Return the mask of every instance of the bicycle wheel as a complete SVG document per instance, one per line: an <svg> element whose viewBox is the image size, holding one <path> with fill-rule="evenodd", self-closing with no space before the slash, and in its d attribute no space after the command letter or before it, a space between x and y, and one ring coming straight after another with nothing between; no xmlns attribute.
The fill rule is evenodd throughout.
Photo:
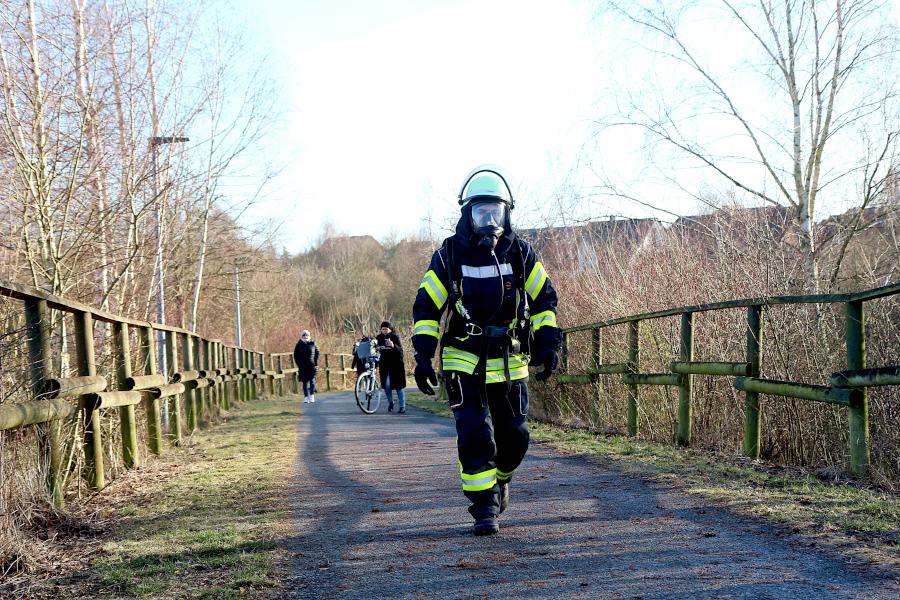
<svg viewBox="0 0 900 600"><path fill-rule="evenodd" d="M381 398L381 391L377 384L374 373L363 373L359 378L357 382L356 391L357 404L364 413L371 414L376 412L380 406Z"/></svg>
<svg viewBox="0 0 900 600"><path fill-rule="evenodd" d="M354 390L356 402L358 406L362 409L365 399L367 379L367 373L361 373L358 377Z"/></svg>

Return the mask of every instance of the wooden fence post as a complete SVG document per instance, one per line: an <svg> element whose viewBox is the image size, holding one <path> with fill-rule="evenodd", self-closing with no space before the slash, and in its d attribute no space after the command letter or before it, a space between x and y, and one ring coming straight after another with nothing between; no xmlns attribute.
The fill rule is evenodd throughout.
<svg viewBox="0 0 900 600"><path fill-rule="evenodd" d="M230 410L231 398L230 399L231 389L230 383L228 380L224 380L222 384L223 405L226 411ZM226 370L226 374L229 370L229 356L228 350L224 343L220 343L219 349L220 355L220 363L222 368Z"/></svg>
<svg viewBox="0 0 900 600"><path fill-rule="evenodd" d="M198 427L198 415L196 409L195 397L198 392L195 388L193 382L186 382L185 387L185 408L187 429L190 434L196 431ZM184 333L179 335L182 342L182 346L183 372L194 370L194 358L192 337L188 334Z"/></svg>
<svg viewBox="0 0 900 600"><path fill-rule="evenodd" d="M246 373L242 373L239 382L239 398L241 402L246 402L248 399L248 391ZM242 371L247 368L247 362L246 351L242 348L238 350L239 354L240 368Z"/></svg>
<svg viewBox="0 0 900 600"><path fill-rule="evenodd" d="M144 397L144 405L147 416L148 432L148 443L150 451L154 454L161 455L163 446L159 406L159 399L147 394ZM141 327L141 344L143 352L144 370L145 375L157 375L156 352L156 342L152 326Z"/></svg>
<svg viewBox="0 0 900 600"><path fill-rule="evenodd" d="M25 312L28 335L27 342L30 371L32 398L39 399L44 392L44 382L52 376L52 360L50 336L50 312L46 301L29 297L25 302ZM63 478L61 471L61 435L62 421L58 419L48 423L39 434L39 447L43 460L48 466L47 479L46 481L52 504L57 507L63 507L64 499L62 486Z"/></svg>
<svg viewBox="0 0 900 600"><path fill-rule="evenodd" d="M596 371L602 364L603 351L602 344L602 333L600 327L591 330L592 340L592 366ZM599 408L601 404L603 395L603 391L602 380L598 374L594 382L596 395L594 405L591 412L594 419L599 419Z"/></svg>
<svg viewBox="0 0 900 600"><path fill-rule="evenodd" d="M181 394L176 394L164 400L169 403L170 425L169 435L171 435L173 444L180 445L182 438L181 407ZM171 373L167 373L167 382L171 382L172 375L178 370L177 364L178 354L178 343L177 339L180 335L173 332L167 332L165 343L166 361Z"/></svg>
<svg viewBox="0 0 900 600"><path fill-rule="evenodd" d="M870 462L869 449L869 425L867 388L863 387L857 399L852 400L848 408L850 442L850 471L857 476L864 476L868 470ZM847 366L849 370L866 369L865 322L864 306L862 301L851 301L846 304L846 332Z"/></svg>
<svg viewBox="0 0 900 600"><path fill-rule="evenodd" d="M207 423L206 404L206 388L197 387L194 391L194 408L198 427L205 427ZM204 369L204 364L202 341L199 336L193 335L191 337L193 346L195 370L199 371Z"/></svg>
<svg viewBox="0 0 900 600"><path fill-rule="evenodd" d="M132 468L140 466L140 460L135 410L134 405L119 406L120 425L122 442L123 460L126 467ZM126 380L132 376L129 327L127 323L116 322L112 324L113 338L115 350L115 361L118 389L125 389Z"/></svg>
<svg viewBox="0 0 900 600"><path fill-rule="evenodd" d="M629 436L637 436L639 391L637 383L629 383L628 388L627 411L627 432ZM640 328L640 321L629 321L628 346L629 363L632 371L636 373L640 371L640 348L639 344Z"/></svg>
<svg viewBox="0 0 900 600"><path fill-rule="evenodd" d="M329 354L326 353L324 356L324 360L326 375L326 391L331 391L332 387L331 386L331 375L329 363Z"/></svg>
<svg viewBox="0 0 900 600"><path fill-rule="evenodd" d="M691 403L692 399L692 374L682 374L679 389L679 400L677 444L681 446L689 446L691 441L692 417ZM685 362L693 362L693 313L686 312L681 315L679 360Z"/></svg>
<svg viewBox="0 0 900 600"><path fill-rule="evenodd" d="M232 351L233 371L235 372L234 379L232 383L233 397L236 404L242 401L241 391L242 377L238 371L239 371L241 365L240 354L240 349L236 347Z"/></svg>
<svg viewBox="0 0 900 600"><path fill-rule="evenodd" d="M89 488L96 490L101 489L105 484L104 462L100 411L94 408L92 403L88 401L86 396L81 396L80 403L85 409L84 423L85 461ZM91 312L78 312L74 313L78 370L80 376L92 376L96 375L93 333L93 317Z"/></svg>
<svg viewBox="0 0 900 600"><path fill-rule="evenodd" d="M257 351L250 351L249 355L250 359L250 366L252 374L252 378L250 381L250 396L253 401L258 400L260 392L259 387L260 380L258 376L258 372L260 368Z"/></svg>
<svg viewBox="0 0 900 600"><path fill-rule="evenodd" d="M748 376L756 379L760 376L762 353L762 306L756 305L747 307L746 318L746 360L750 367ZM760 455L761 424L759 394L747 391L745 395L744 440L744 455L757 460Z"/></svg>

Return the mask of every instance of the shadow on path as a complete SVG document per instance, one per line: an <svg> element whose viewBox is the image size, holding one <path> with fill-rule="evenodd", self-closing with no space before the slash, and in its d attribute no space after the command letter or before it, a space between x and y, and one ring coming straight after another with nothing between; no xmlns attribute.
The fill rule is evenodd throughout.
<svg viewBox="0 0 900 600"><path fill-rule="evenodd" d="M897 591L886 578L854 572L843 560L770 534L765 526L704 505L702 499L685 496L576 457L561 456L536 444L513 480L511 506L502 518L499 536L474 538L455 466L455 431L450 420L411 408L407 415L360 413L349 393L322 395L319 403L304 406L299 429L301 447L296 476L297 535L286 543L297 556L285 597L294 598L773 598L896 598Z"/></svg>

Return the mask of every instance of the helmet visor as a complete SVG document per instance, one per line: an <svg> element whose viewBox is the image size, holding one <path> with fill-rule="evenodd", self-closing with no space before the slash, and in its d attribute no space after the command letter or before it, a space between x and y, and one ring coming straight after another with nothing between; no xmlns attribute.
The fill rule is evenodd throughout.
<svg viewBox="0 0 900 600"><path fill-rule="evenodd" d="M495 201L481 202L472 206L472 220L473 226L477 229L488 227L498 228L502 229L505 223L507 206L505 202Z"/></svg>

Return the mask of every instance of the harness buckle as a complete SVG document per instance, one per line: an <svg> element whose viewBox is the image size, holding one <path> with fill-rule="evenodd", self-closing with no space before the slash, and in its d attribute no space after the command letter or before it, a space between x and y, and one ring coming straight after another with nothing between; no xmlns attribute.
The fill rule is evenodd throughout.
<svg viewBox="0 0 900 600"><path fill-rule="evenodd" d="M484 330L485 335L490 338L499 338L506 337L508 332L508 327L500 326L494 326L486 326Z"/></svg>

